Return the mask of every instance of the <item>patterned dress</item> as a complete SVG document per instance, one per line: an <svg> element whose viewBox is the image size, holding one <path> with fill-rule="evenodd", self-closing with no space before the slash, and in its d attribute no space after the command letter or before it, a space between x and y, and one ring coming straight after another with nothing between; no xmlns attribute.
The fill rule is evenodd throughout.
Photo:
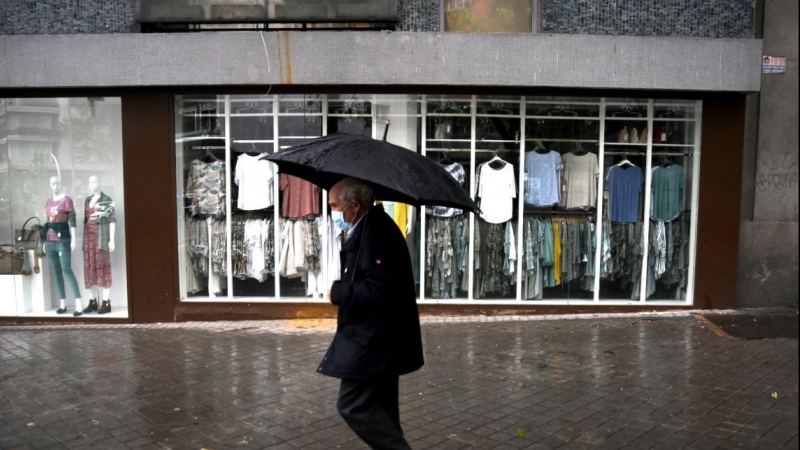
<svg viewBox="0 0 800 450"><path fill-rule="evenodd" d="M105 288L110 288L112 284L110 253L100 247L107 247L107 241L101 244L101 234L107 239L109 234L101 232L103 227L108 227L110 223L115 223L113 203L103 194L96 198L90 196L85 205L85 222L83 240L84 269L85 289L94 286Z"/></svg>

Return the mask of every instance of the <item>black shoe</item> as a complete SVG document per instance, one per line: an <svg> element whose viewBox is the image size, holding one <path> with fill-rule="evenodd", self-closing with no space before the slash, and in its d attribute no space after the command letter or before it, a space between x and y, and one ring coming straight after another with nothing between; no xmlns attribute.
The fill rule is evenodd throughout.
<svg viewBox="0 0 800 450"><path fill-rule="evenodd" d="M98 308L98 305L96 300L94 299L90 299L89 305L83 310L83 313L97 312Z"/></svg>
<svg viewBox="0 0 800 450"><path fill-rule="evenodd" d="M63 314L67 312L66 308L60 308L58 309L57 309L56 313L59 314Z"/></svg>
<svg viewBox="0 0 800 450"><path fill-rule="evenodd" d="M78 317L82 315L82 312L80 311L75 311L73 314L74 317Z"/></svg>
<svg viewBox="0 0 800 450"><path fill-rule="evenodd" d="M101 305L99 309L98 310L98 314L103 314L111 312L110 300L103 300Z"/></svg>

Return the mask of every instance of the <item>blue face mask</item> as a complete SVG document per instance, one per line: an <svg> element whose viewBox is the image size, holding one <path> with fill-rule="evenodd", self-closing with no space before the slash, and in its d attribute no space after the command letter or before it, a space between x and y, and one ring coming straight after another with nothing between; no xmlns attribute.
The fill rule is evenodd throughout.
<svg viewBox="0 0 800 450"><path fill-rule="evenodd" d="M344 216L344 212L349 208L350 204L342 211L331 211L331 217L334 223L337 227L343 231L347 232L352 228L353 224L345 221Z"/></svg>

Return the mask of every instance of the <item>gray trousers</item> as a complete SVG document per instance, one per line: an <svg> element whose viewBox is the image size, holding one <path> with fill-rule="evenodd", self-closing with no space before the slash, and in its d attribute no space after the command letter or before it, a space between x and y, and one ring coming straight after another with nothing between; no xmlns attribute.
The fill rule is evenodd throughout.
<svg viewBox="0 0 800 450"><path fill-rule="evenodd" d="M366 380L342 379L337 405L338 411L350 428L366 443L373 449L380 450L410 450L411 448L403 436L399 414L399 377L388 378L390 379Z"/></svg>

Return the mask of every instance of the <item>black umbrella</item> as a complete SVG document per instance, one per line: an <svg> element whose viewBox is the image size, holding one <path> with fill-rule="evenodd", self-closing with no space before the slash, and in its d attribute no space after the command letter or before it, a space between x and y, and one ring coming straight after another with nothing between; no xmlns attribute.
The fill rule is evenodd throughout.
<svg viewBox="0 0 800 450"><path fill-rule="evenodd" d="M399 202L417 206L426 205L444 206L477 212L478 208L465 189L438 163L408 149L364 136L336 133L300 144L262 158L278 164L280 172L301 178L328 190L345 177L355 177L372 184L375 198L379 200Z"/></svg>

